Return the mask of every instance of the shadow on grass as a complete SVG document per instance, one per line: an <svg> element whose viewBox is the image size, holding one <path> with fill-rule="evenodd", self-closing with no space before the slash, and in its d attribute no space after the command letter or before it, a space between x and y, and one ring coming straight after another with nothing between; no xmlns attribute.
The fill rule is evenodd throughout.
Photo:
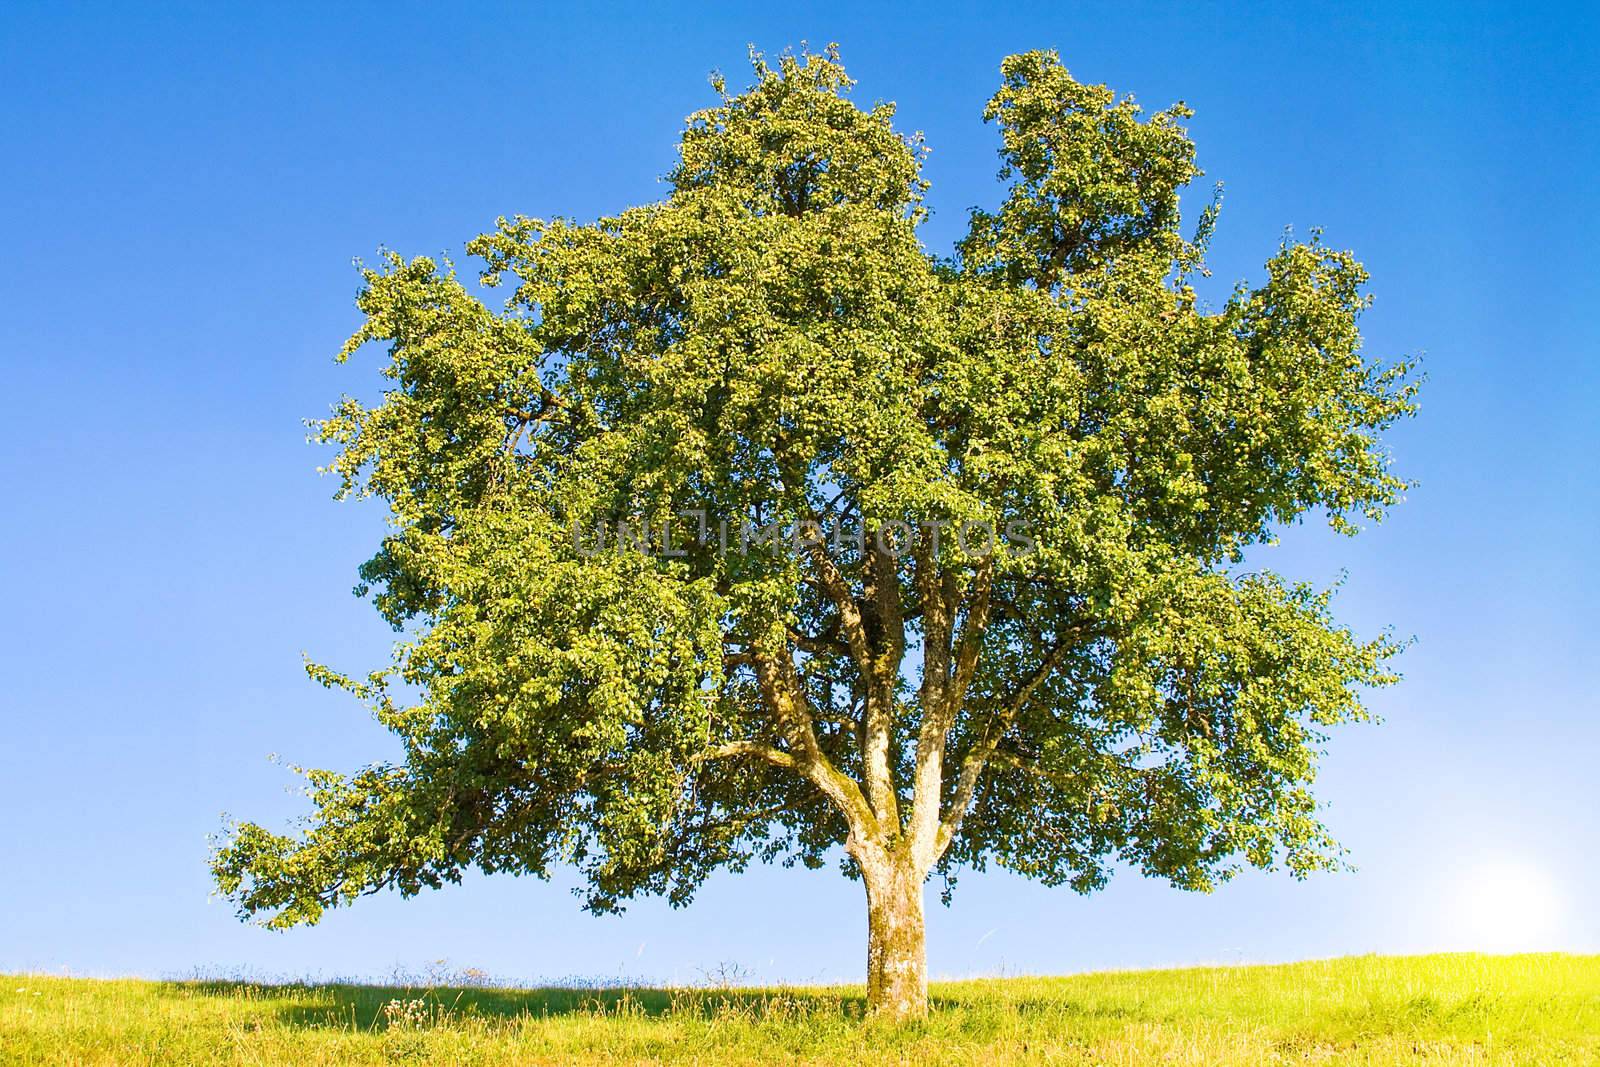
<svg viewBox="0 0 1600 1067"><path fill-rule="evenodd" d="M571 1017L696 1019L755 1023L862 1022L866 1019L865 996L842 988L752 988L548 987L523 989L487 986L372 985L334 982L285 984L231 980L191 980L162 982L159 995L186 1000L201 998L242 1002L294 1029L380 1032L418 1025L430 1026L468 1020L501 1021ZM930 997L931 1024L943 1022L977 1035L1022 1020L1051 1029L1159 1018L1161 1014L1126 1006L1052 997L1018 999L939 995Z"/></svg>
<svg viewBox="0 0 1600 1067"><path fill-rule="evenodd" d="M212 998L253 1003L291 1027L381 1030L415 1020L552 1018L565 1016L746 1018L752 1021L825 1017L861 1020L865 1015L865 996L824 989L748 989L616 987L602 988L547 987L530 989L329 983L273 983L214 980L161 982L159 995L180 999Z"/></svg>

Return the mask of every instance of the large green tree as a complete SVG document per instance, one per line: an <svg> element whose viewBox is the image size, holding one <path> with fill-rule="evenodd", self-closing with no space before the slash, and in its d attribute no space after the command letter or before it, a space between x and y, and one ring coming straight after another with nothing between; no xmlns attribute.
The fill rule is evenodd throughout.
<svg viewBox="0 0 1600 1067"><path fill-rule="evenodd" d="M503 312L481 303L446 264L391 255L363 276L362 325L340 358L387 344L387 391L373 407L346 398L320 427L346 494L386 499L391 527L361 580L399 634L392 666L357 679L314 666L314 678L358 694L403 742L405 758L354 773L308 772L316 812L294 836L237 824L214 857L215 879L246 915L289 926L388 886L410 895L476 869L545 875L557 863L577 866L598 912L651 892L683 904L711 871L760 859L820 865L835 855L867 891L869 1004L890 1017L925 1012L924 883L989 863L1084 892L1101 885L1116 862L1205 891L1245 864L1303 874L1338 862L1308 789L1328 725L1365 718L1360 691L1389 682L1387 639L1361 640L1331 618L1328 593L1241 566L1245 551L1312 511L1348 532L1401 494L1378 434L1413 408L1410 367L1365 359L1357 328L1367 275L1353 258L1316 240L1280 244L1261 281L1210 307L1194 291L1217 202L1180 229L1179 192L1199 174L1182 104L1154 113L1073 78L1047 51L1009 57L985 116L1002 134L1004 197L946 258L925 249L921 139L895 132L892 105L858 108L832 51L756 61L754 86L688 118L666 199L590 223L517 217L469 243L487 283L511 289Z"/></svg>

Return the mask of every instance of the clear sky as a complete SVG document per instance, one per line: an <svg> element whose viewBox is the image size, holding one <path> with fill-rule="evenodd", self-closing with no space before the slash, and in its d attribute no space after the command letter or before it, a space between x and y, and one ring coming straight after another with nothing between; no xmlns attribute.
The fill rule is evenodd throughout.
<svg viewBox="0 0 1600 1067"><path fill-rule="evenodd" d="M1374 354L1426 354L1423 414L1392 434L1400 470L1422 482L1389 521L1352 541L1297 527L1263 560L1288 574L1327 583L1348 568L1340 615L1368 634L1388 623L1419 640L1402 659L1405 683L1374 698L1387 723L1338 732L1320 785L1330 823L1361 870L1302 882L1254 875L1200 898L1125 873L1088 899L998 874L964 878L951 909L930 905L930 970L939 976L1459 948L1600 948L1596 807L1597 426L1597 15L1592 5L1337 4L1282 14L1272 5L923 4L875 15L855 4L539 12L524 6L162 5L161 10L10 2L0 10L0 245L10 266L0 289L0 590L0 969L167 975L202 969L285 975L380 975L442 959L507 977L618 976L689 979L727 962L768 980L846 979L863 973L862 890L833 871L766 869L713 879L687 911L647 901L620 918L588 918L563 880L478 879L409 901L383 896L286 935L241 925L209 892L206 842L226 811L279 826L301 809L292 775L266 758L348 770L393 750L359 706L304 679L301 652L353 672L383 663L391 634L350 588L381 527L376 507L335 504L301 424L345 391L371 392L376 358L337 368L331 356L357 322L353 260L385 244L407 254L453 253L502 214L595 216L658 197L684 115L710 102L709 70L744 78L746 48L839 42L863 103L888 97L931 144L929 248L947 251L972 205L996 203L996 134L979 121L1005 53L1055 47L1075 74L1160 105L1186 99L1206 178L1190 197L1191 216L1217 179L1228 189L1213 259L1218 290L1258 274L1284 226L1319 227L1369 266L1378 302L1364 324Z"/></svg>

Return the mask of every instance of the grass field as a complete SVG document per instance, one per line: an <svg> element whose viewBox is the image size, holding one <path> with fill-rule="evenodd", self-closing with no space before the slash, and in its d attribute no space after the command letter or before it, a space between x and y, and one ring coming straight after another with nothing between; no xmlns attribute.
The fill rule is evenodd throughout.
<svg viewBox="0 0 1600 1067"><path fill-rule="evenodd" d="M897 1028L863 1022L860 988L578 990L174 982L8 976L0 996L0 1061L7 1063L117 1064L515 1063L520 1064L733 1063L925 1064L929 1063L1198 1064L1539 1064L1600 1063L1600 956L1443 956L1364 957L1287 965L1099 973L1063 978L1019 978L937 983L934 1010L928 1022Z"/></svg>

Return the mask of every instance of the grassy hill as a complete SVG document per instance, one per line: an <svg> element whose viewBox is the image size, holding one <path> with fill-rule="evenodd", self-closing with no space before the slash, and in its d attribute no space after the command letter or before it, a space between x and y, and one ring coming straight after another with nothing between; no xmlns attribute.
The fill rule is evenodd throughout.
<svg viewBox="0 0 1600 1067"><path fill-rule="evenodd" d="M0 1062L95 1064L383 1064L847 1063L1094 1064L1537 1064L1600 1063L1600 956L1550 955L1363 957L1287 965L1098 973L1071 977L978 980L935 984L935 1014L924 1024L894 1029L863 1022L860 988L582 990L171 982L8 976L0 990Z"/></svg>

